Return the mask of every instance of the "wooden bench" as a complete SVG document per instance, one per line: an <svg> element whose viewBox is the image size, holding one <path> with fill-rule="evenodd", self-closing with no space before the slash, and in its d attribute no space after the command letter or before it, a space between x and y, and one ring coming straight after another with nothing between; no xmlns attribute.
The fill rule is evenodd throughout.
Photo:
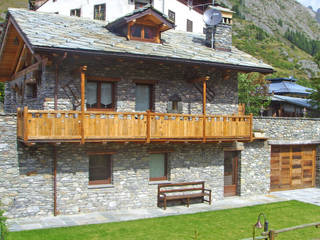
<svg viewBox="0 0 320 240"><path fill-rule="evenodd" d="M164 184L159 184L158 187L158 207L160 207L160 202L163 202L163 206L165 211L167 206L167 201L172 200L186 200L188 208L190 203L190 199L195 198L202 198L202 202L206 201L207 202L211 205L211 190L207 189L204 188L205 182L203 181L199 181L197 182L174 183ZM205 199L206 195L208 198L208 200Z"/></svg>

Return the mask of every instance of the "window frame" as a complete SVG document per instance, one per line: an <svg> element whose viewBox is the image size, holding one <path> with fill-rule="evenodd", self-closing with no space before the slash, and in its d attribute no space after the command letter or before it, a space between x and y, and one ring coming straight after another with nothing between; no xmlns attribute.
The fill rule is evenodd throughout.
<svg viewBox="0 0 320 240"><path fill-rule="evenodd" d="M115 94L116 89L115 82L111 81L105 81L90 79L88 79L87 82L90 82L97 83L97 107L93 107L93 108L86 106L88 110L99 111L115 111L116 105L116 92ZM111 87L112 93L112 97L111 95L112 103L112 107L110 108L101 108L101 87L102 83L108 83L112 84L112 89Z"/></svg>
<svg viewBox="0 0 320 240"><path fill-rule="evenodd" d="M70 12L70 16L81 17L81 8L74 8L76 9L71 9ZM79 15L77 15L77 10L79 13ZM74 13L76 14L71 14Z"/></svg>
<svg viewBox="0 0 320 240"><path fill-rule="evenodd" d="M159 29L158 29L153 25L146 24L140 23L133 23L128 25L129 36L130 40L135 40L149 42L153 42L158 43L159 41ZM153 29L155 33L155 34L154 38L150 39L149 38L145 38L145 27L148 27ZM141 32L141 38L133 36L132 32L132 27L134 27L135 26L140 26L142 27Z"/></svg>
<svg viewBox="0 0 320 240"><path fill-rule="evenodd" d="M113 163L112 154L114 153L110 153L106 152L107 153L88 153L89 160L88 173L88 185L99 185L112 184L113 178ZM110 169L106 169L108 173L107 174L109 177L103 180L91 180L90 182L90 157L94 157L92 156L108 156L108 159L105 160L111 162L109 163ZM108 167L108 164L107 165Z"/></svg>
<svg viewBox="0 0 320 240"><path fill-rule="evenodd" d="M95 20L106 21L106 4L104 3L100 4L98 4L94 5L94 10L93 15L94 13L93 19ZM97 18L96 13L96 8L100 7L98 6L104 6L104 10L103 19L101 19Z"/></svg>
<svg viewBox="0 0 320 240"><path fill-rule="evenodd" d="M150 154L150 155L155 154L160 154L164 155L164 175L163 177L151 178L150 176L150 172L151 170L149 166L149 180L150 182L157 181L167 181L168 179L168 152L153 152L151 153Z"/></svg>
<svg viewBox="0 0 320 240"><path fill-rule="evenodd" d="M193 32L193 21L192 21L188 19L187 20L186 27L186 31L189 32ZM191 26L191 30L189 29Z"/></svg>
<svg viewBox="0 0 320 240"><path fill-rule="evenodd" d="M175 22L176 18L176 13L173 11L169 9L168 10L168 15L169 19L173 21L175 24L176 20ZM173 18L170 17L173 16Z"/></svg>
<svg viewBox="0 0 320 240"><path fill-rule="evenodd" d="M137 86L140 85L148 86L149 88L150 93L149 96L149 109L146 110L150 110L152 113L154 110L154 106L155 90L155 84L150 82L141 82L137 81L135 82L136 86L135 88L137 89ZM135 96L135 110L136 112L140 112L142 111L137 111L136 108L136 94Z"/></svg>

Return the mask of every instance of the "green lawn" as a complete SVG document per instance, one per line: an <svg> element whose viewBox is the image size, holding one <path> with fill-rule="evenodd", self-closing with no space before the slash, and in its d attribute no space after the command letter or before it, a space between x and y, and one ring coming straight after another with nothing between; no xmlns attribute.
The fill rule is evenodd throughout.
<svg viewBox="0 0 320 240"><path fill-rule="evenodd" d="M89 225L77 227L50 229L46 230L38 230L9 233L9 240L67 240L71 239L80 240L96 240L119 239L123 240L132 239L142 240L146 239L177 240L197 239L200 240L217 239L215 240L228 239L239 239L252 236L252 226L255 222L259 213L263 212L267 215L271 229L278 229L307 223L320 222L320 207L295 201L284 202L234 209L208 212L195 214L165 217L125 222L103 224L97 225ZM320 229L312 228L281 234L277 239L303 240L308 239L316 239L320 238ZM198 233L198 238L194 238L196 230Z"/></svg>

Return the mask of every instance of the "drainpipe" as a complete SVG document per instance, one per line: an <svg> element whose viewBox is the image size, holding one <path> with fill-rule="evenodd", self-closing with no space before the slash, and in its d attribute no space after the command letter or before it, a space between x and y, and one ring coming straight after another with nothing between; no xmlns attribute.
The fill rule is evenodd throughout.
<svg viewBox="0 0 320 240"><path fill-rule="evenodd" d="M162 11L164 15L165 13L165 0L161 1L163 2L162 7Z"/></svg>

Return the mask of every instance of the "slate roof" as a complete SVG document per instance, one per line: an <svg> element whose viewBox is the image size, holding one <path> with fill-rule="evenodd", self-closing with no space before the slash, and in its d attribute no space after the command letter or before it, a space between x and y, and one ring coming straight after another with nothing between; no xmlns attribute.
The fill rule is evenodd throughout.
<svg viewBox="0 0 320 240"><path fill-rule="evenodd" d="M277 101L284 102L295 105L308 108L312 108L311 104L309 99L299 98L287 96L277 95L273 95L271 98L272 101Z"/></svg>
<svg viewBox="0 0 320 240"><path fill-rule="evenodd" d="M235 67L238 69L252 69L263 72L273 72L272 67L233 47L231 52L216 51L205 46L205 35L172 30L164 32L161 36L163 43L159 44L135 41L128 41L125 37L118 36L106 29L106 23L104 22L75 17L69 17L50 13L36 12L23 9L11 9L7 12L17 24L20 30L34 50L52 49L57 50L61 49L65 51L72 50L82 51L92 53L100 53L121 56L147 57L168 60L180 60L201 63L212 64L212 66Z"/></svg>
<svg viewBox="0 0 320 240"><path fill-rule="evenodd" d="M295 83L296 79L284 78L278 79L266 79L271 82L269 86L269 93L280 94L296 94L304 96L312 94L311 93L312 89L310 88L304 87L300 85Z"/></svg>

